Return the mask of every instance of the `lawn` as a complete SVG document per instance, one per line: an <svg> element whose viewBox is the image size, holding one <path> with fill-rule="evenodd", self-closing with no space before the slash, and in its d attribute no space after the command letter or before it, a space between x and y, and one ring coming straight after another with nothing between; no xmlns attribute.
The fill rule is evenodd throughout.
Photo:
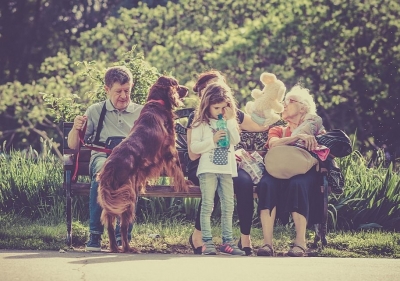
<svg viewBox="0 0 400 281"><path fill-rule="evenodd" d="M88 236L88 226L79 222L73 222L73 247L68 247L65 242L66 227L64 223L52 224L42 219L33 222L25 218L8 214L0 214L0 222L2 226L0 233L0 249L14 249L84 251L85 242ZM310 250L310 256L339 257L396 258L400 258L400 233L374 230L353 232L331 232L327 234L328 244L324 249L319 248L313 249L311 243L313 239L313 231L309 230L307 234ZM167 222L147 223L136 223L133 232L133 239L130 245L139 249L143 253L188 254L192 254L188 239L193 229L192 223L171 220ZM275 249L278 256L285 256L289 246L294 236L294 228L287 226L277 226L274 233L275 239ZM262 244L262 230L258 227L253 227L251 232L253 247L257 250ZM212 228L215 244L221 244L221 233L219 224L215 221ZM104 233L102 243L103 250L108 251L108 236ZM239 229L236 225L233 230L233 237L239 238ZM160 238L152 238L151 234L158 234Z"/></svg>

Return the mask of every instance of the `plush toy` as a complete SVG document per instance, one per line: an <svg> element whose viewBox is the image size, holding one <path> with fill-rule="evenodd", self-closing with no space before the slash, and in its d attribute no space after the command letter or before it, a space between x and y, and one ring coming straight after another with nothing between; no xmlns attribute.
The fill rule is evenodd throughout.
<svg viewBox="0 0 400 281"><path fill-rule="evenodd" d="M285 94L286 88L283 82L277 79L274 74L265 72L261 74L260 79L264 86L263 90L255 89L252 91L251 96L256 100L247 102L245 109L247 113L250 115L254 122L255 122L262 126L269 126L280 120L280 116L276 113L280 113L283 111L283 107L282 102Z"/></svg>

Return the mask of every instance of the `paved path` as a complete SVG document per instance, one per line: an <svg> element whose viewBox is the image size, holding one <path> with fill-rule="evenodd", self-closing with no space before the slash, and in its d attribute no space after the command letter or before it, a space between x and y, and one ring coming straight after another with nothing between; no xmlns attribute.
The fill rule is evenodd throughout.
<svg viewBox="0 0 400 281"><path fill-rule="evenodd" d="M260 257L204 256L157 254L120 254L71 252L61 253L54 251L24 251L0 250L0 281L46 281L50 280L65 281L81 280L86 281L99 281L103 280L118 281L159 281L163 280L184 281L236 281L280 280L289 281L324 281L328 280L337 281L343 280L356 281L370 281L375 280L392 281L400 281L400 260L388 259L323 258L318 257L300 258L281 257L271 258Z"/></svg>

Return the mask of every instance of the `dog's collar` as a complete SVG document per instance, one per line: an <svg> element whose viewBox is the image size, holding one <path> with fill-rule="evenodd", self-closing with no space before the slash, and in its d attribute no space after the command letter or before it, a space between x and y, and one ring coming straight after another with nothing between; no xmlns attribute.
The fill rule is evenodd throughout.
<svg viewBox="0 0 400 281"><path fill-rule="evenodd" d="M164 106L165 104L166 103L162 100L151 100L148 102L155 102L159 103Z"/></svg>

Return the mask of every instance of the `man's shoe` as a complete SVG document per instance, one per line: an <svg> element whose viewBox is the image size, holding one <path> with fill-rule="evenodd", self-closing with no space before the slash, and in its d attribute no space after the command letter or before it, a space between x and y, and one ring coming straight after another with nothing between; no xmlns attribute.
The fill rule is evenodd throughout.
<svg viewBox="0 0 400 281"><path fill-rule="evenodd" d="M98 252L102 251L101 250L101 234L90 234L90 238L88 242L86 244L85 251Z"/></svg>

